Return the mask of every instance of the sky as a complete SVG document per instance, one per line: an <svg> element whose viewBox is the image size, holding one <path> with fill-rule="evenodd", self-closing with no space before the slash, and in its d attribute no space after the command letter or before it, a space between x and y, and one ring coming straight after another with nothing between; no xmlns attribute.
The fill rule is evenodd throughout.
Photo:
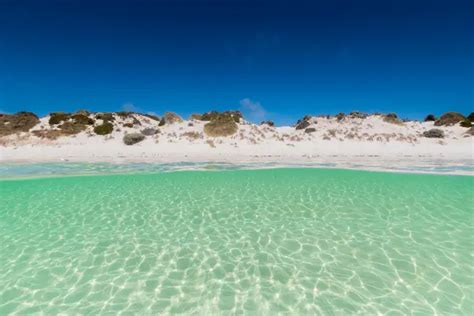
<svg viewBox="0 0 474 316"><path fill-rule="evenodd" d="M238 109L252 121L273 120L278 124L290 124L306 114L334 114L356 110L368 112L397 112L401 118L422 119L428 112L438 115L448 111L468 113L474 110L474 1L465 0L332 1L168 0L101 1L77 0L0 0L0 112L11 113L24 110L43 115L55 111L73 111L84 108L94 111L113 111L128 110L161 114L166 111L174 111L183 116L213 110Z"/></svg>

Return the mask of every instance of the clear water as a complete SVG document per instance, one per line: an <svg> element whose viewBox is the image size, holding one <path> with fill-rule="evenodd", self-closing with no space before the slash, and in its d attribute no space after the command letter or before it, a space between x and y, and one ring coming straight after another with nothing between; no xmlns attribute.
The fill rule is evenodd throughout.
<svg viewBox="0 0 474 316"><path fill-rule="evenodd" d="M0 181L0 315L42 313L48 315L61 314L150 314L173 313L273 315L277 313L334 315L383 313L389 315L473 314L474 298L474 177L407 174L315 169L272 169L207 172L203 171L29 179Z"/></svg>

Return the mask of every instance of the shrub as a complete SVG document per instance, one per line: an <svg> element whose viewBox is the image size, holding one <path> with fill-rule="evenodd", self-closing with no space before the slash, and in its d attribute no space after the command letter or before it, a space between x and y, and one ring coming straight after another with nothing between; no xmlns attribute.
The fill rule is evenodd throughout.
<svg viewBox="0 0 474 316"><path fill-rule="evenodd" d="M135 125L133 123L123 123L123 127L131 128Z"/></svg>
<svg viewBox="0 0 474 316"><path fill-rule="evenodd" d="M130 133L132 134L128 134L124 135L123 140L123 142L127 145L133 145L144 140L145 138L145 136L143 134L139 133Z"/></svg>
<svg viewBox="0 0 474 316"><path fill-rule="evenodd" d="M63 135L70 135L77 134L86 129L87 127L86 125L78 123L72 122L64 122L63 124L59 126L59 127L63 133Z"/></svg>
<svg viewBox="0 0 474 316"><path fill-rule="evenodd" d="M459 113L455 112L448 112L444 114L436 121L435 122L434 126L444 126L453 125L465 120L465 117Z"/></svg>
<svg viewBox="0 0 474 316"><path fill-rule="evenodd" d="M403 124L401 120L398 118L397 114L393 113L390 113L384 116L384 121L388 123L396 124L400 125Z"/></svg>
<svg viewBox="0 0 474 316"><path fill-rule="evenodd" d="M305 131L305 133L312 133L316 131L316 129L314 128L306 128Z"/></svg>
<svg viewBox="0 0 474 316"><path fill-rule="evenodd" d="M467 120L471 121L469 122L474 122L474 112L472 112L467 116Z"/></svg>
<svg viewBox="0 0 474 316"><path fill-rule="evenodd" d="M75 114L70 117L77 123L80 124L88 125L92 125L96 122L91 118L90 119L87 115L81 114Z"/></svg>
<svg viewBox="0 0 474 316"><path fill-rule="evenodd" d="M236 123L232 117L228 117L226 118L222 118L213 120L208 123L207 122L204 126L204 131L208 136L215 137L224 136L228 136L232 135L236 133L238 129L238 127Z"/></svg>
<svg viewBox="0 0 474 316"><path fill-rule="evenodd" d="M193 113L195 114L191 114L189 118L191 120L202 120L202 116L201 114Z"/></svg>
<svg viewBox="0 0 474 316"><path fill-rule="evenodd" d="M424 137L431 138L444 138L444 132L442 130L438 129L431 129L429 130L424 132L423 135Z"/></svg>
<svg viewBox="0 0 474 316"><path fill-rule="evenodd" d="M467 118L466 120L462 121L461 120L460 126L468 128L472 126L471 120L470 122Z"/></svg>
<svg viewBox="0 0 474 316"><path fill-rule="evenodd" d="M178 114L171 112L166 112L160 122L160 124L164 125L165 124L173 124L178 122L182 122L183 120Z"/></svg>
<svg viewBox="0 0 474 316"><path fill-rule="evenodd" d="M225 111L223 112L211 111L205 113L201 116L201 120L205 121L222 120L232 119L235 123L240 123L240 119L244 118L243 117L242 113L239 111Z"/></svg>
<svg viewBox="0 0 474 316"><path fill-rule="evenodd" d="M345 114L341 112L342 113L339 113L336 115L336 119L339 121L343 120L345 118Z"/></svg>
<svg viewBox="0 0 474 316"><path fill-rule="evenodd" d="M50 113L49 124L51 125L55 125L61 123L62 121L66 121L70 118L70 114L62 112L52 112L54 113Z"/></svg>
<svg viewBox="0 0 474 316"><path fill-rule="evenodd" d="M436 117L432 114L430 114L426 116L424 120L425 122L432 121L436 121Z"/></svg>
<svg viewBox="0 0 474 316"><path fill-rule="evenodd" d="M99 135L106 135L112 133L113 129L113 125L109 122L104 122L104 123L95 127L94 128L94 132Z"/></svg>
<svg viewBox="0 0 474 316"><path fill-rule="evenodd" d="M33 113L29 112L20 112L11 115L7 114L0 114L0 136L4 136L12 134L19 132L27 132L39 122L39 118Z"/></svg>
<svg viewBox="0 0 474 316"><path fill-rule="evenodd" d="M159 130L152 128L146 128L142 130L141 133L146 136L152 136L160 132L159 131Z"/></svg>
<svg viewBox="0 0 474 316"><path fill-rule="evenodd" d="M305 129L310 126L310 123L306 120L302 119L304 120L299 120L297 123L296 127L294 128L297 130Z"/></svg>
<svg viewBox="0 0 474 316"><path fill-rule="evenodd" d="M99 119L104 121L105 122L110 121L114 121L115 119L113 115L113 113L97 113L96 115L96 119Z"/></svg>
<svg viewBox="0 0 474 316"><path fill-rule="evenodd" d="M259 124L262 125L267 125L271 127L275 126L274 125L274 122L270 120L266 120L268 121L263 121Z"/></svg>

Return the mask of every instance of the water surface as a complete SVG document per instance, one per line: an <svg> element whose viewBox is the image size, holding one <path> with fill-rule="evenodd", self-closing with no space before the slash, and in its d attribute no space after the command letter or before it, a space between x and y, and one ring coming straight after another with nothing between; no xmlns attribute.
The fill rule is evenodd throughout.
<svg viewBox="0 0 474 316"><path fill-rule="evenodd" d="M212 314L273 314L277 313L337 315L348 314L473 314L474 294L473 177L385 173L342 170L306 169L272 169L268 170L203 171L29 179L0 181L0 314L114 314L121 311L127 314L189 313Z"/></svg>

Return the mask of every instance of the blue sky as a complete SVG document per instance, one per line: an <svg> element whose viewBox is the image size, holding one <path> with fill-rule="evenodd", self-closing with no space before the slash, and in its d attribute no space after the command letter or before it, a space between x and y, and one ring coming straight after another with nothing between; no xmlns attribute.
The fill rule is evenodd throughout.
<svg viewBox="0 0 474 316"><path fill-rule="evenodd" d="M252 120L273 119L279 124L287 124L306 114L331 114L355 110L399 113L402 117L419 119L429 113L440 114L447 111L469 112L474 110L474 49L473 1L364 1L253 1L226 0L108 1L68 0L46 1L0 0L0 110L11 113L21 110L33 111L41 115L54 111L72 111L82 108L98 111L113 111L129 109L160 114L171 110L183 115L211 110L242 109Z"/></svg>

